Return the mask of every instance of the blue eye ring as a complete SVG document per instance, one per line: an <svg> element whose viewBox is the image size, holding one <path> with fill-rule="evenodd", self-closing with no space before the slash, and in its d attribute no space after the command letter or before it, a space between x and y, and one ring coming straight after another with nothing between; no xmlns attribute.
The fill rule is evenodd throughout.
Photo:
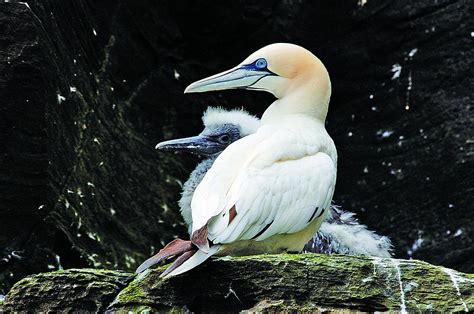
<svg viewBox="0 0 474 314"><path fill-rule="evenodd" d="M267 61L263 58L259 58L261 59L256 60L254 64L257 69L263 69L267 67Z"/></svg>

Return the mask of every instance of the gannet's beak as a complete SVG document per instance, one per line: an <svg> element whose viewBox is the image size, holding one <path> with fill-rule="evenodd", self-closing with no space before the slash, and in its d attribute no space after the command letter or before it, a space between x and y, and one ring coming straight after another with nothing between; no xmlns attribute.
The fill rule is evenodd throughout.
<svg viewBox="0 0 474 314"><path fill-rule="evenodd" d="M192 83L185 89L184 93L196 93L201 92L234 89L249 89L270 91L261 86L256 86L257 83L267 76L278 76L267 68L265 62L265 67L260 68L256 67L254 63L251 64L241 65L229 70Z"/></svg>
<svg viewBox="0 0 474 314"><path fill-rule="evenodd" d="M170 140L158 143L154 148L162 151L173 152L184 152L191 153L204 156L209 156L221 152L226 146L220 143L214 138L210 136L202 135L178 139Z"/></svg>

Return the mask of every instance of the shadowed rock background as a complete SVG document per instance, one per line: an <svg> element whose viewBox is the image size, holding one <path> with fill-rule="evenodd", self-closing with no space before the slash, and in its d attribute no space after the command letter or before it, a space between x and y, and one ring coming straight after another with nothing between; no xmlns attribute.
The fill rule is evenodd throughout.
<svg viewBox="0 0 474 314"><path fill-rule="evenodd" d="M322 59L331 74L333 90L327 127L339 150L338 180L334 201L348 210L354 211L368 227L392 238L397 258L412 257L466 272L474 272L473 255L473 122L472 105L474 45L473 7L469 0L449 1L369 1L362 6L356 1L210 1L85 1L33 0L26 3L0 3L0 294L5 294L12 284L29 274L63 268L86 267L132 270L145 258L175 236L185 233L177 208L180 185L194 166L195 160L158 153L152 148L160 140L196 134L201 128L200 117L206 106L243 107L260 116L273 99L265 93L236 91L183 95L183 90L189 83L237 64L250 53L267 44L280 41L296 43L309 49Z"/></svg>

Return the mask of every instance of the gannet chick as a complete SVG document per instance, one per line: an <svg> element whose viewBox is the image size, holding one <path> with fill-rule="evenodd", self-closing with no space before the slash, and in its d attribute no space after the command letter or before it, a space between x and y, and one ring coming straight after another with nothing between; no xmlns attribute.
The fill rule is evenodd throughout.
<svg viewBox="0 0 474 314"><path fill-rule="evenodd" d="M162 151L179 152L186 152L205 157L196 167L191 173L188 180L184 183L179 205L182 217L188 228L188 232L191 233L192 224L191 203L192 197L196 188L221 152L231 144L241 138L256 132L260 124L260 120L256 117L251 115L243 109L226 110L218 107L210 107L203 113L202 120L205 129L197 136L165 141L157 144L155 148Z"/></svg>
<svg viewBox="0 0 474 314"><path fill-rule="evenodd" d="M195 189L220 153L229 145L239 139L255 132L260 124L259 119L242 109L226 110L222 108L209 107L203 114L202 119L205 129L197 136L166 141L158 144L156 148L163 151L180 152L187 152L206 157L192 172L184 185L179 205L181 213L190 233L192 221L191 212L191 201ZM304 252L311 252L333 254L364 255L382 257L390 257L392 248L390 240L369 230L355 218L355 214L338 208L332 204L329 210L328 217L323 221L319 230L304 248Z"/></svg>
<svg viewBox="0 0 474 314"><path fill-rule="evenodd" d="M344 254L360 256L370 256L387 258L392 256L393 247L389 238L385 236L381 236L371 230L368 230L367 227L359 222L354 213L343 210L332 204L329 211L328 216L322 224L318 232L304 247L304 252L308 252L330 254Z"/></svg>
<svg viewBox="0 0 474 314"><path fill-rule="evenodd" d="M161 276L166 277L177 275L192 269L213 255L238 255L287 252L299 252L319 228L331 203L336 181L337 152L333 141L324 128L331 92L331 83L326 69L320 60L307 50L297 45L279 43L267 46L252 54L236 67L230 70L196 82L188 86L184 92L201 92L237 88L267 91L275 95L277 100L270 105L262 116L261 125L256 132L232 143L220 154L195 190L192 200L192 230L191 241L176 239L139 267L137 271L142 271L158 261L172 257L178 258Z"/></svg>

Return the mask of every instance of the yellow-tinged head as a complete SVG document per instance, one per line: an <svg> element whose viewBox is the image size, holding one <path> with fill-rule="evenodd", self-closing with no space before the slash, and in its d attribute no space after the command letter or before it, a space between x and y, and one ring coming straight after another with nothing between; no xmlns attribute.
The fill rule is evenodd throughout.
<svg viewBox="0 0 474 314"><path fill-rule="evenodd" d="M328 73L321 61L309 51L297 45L285 43L276 43L264 47L253 53L237 66L227 71L212 76L193 83L186 88L185 93L232 89L244 89L266 91L271 93L279 99L270 106L264 116L279 116L283 114L304 114L313 116L324 121L327 113L327 109L331 92L331 85Z"/></svg>

